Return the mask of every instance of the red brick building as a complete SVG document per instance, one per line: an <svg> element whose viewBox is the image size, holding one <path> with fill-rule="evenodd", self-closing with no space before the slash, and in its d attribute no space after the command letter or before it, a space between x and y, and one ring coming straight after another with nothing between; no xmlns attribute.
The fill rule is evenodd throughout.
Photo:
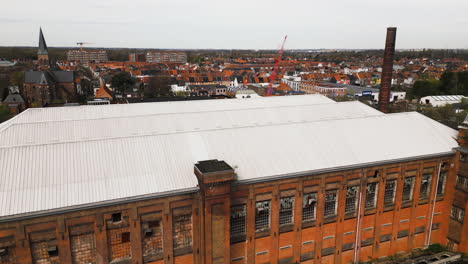
<svg viewBox="0 0 468 264"><path fill-rule="evenodd" d="M11 121L0 125L0 170L4 174L0 195L0 260L4 263L298 263L348 263L405 254L433 243L439 243L466 252L466 220L463 213L466 208L466 187L457 176L463 173L464 131L459 138L461 148L455 139L457 132L417 113L383 114L358 102L336 103L319 95L308 95L240 100L223 100L33 109L24 112ZM364 138L355 139L360 132ZM20 138L13 136L23 132ZM397 137L404 130L404 136Z"/></svg>

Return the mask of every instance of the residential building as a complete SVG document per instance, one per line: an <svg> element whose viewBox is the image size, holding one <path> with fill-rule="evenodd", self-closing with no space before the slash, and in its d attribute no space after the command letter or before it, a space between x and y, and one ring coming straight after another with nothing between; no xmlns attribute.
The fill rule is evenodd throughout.
<svg viewBox="0 0 468 264"><path fill-rule="evenodd" d="M145 62L146 60L145 54L141 53L130 53L129 56L129 61L132 62Z"/></svg>
<svg viewBox="0 0 468 264"><path fill-rule="evenodd" d="M79 49L75 49L73 50L69 50L67 53L67 60L70 61L78 61L83 63L94 62L98 63L103 62L107 62L108 58L107 51L103 50L93 50L85 49L77 50Z"/></svg>
<svg viewBox="0 0 468 264"><path fill-rule="evenodd" d="M187 56L185 52L177 51L149 51L147 52L146 53L146 62L151 63L186 63L187 61Z"/></svg>

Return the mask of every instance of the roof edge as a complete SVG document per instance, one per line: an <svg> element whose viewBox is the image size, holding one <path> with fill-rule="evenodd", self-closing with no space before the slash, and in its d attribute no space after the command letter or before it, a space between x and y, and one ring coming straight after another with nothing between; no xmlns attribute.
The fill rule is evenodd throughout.
<svg viewBox="0 0 468 264"><path fill-rule="evenodd" d="M309 176L327 173L337 172L347 170L363 168L384 165L395 163L415 161L418 160L423 160L441 157L454 155L457 151L455 149L451 151L433 154L417 156L410 157L398 159L395 159L373 162L356 164L352 165L342 166L330 168L321 169L292 173L270 176L261 177L253 179L245 180L239 180L233 184L241 185L262 182L267 182L276 180L292 178Z"/></svg>
<svg viewBox="0 0 468 264"><path fill-rule="evenodd" d="M108 200L92 203L58 208L27 213L24 213L6 216L0 216L0 223L23 220L39 217L50 216L59 214L75 212L81 210L95 209L108 206L118 205L126 203L136 202L148 200L156 198L162 198L175 195L180 195L192 193L200 191L198 187L189 188L173 191L169 191L160 193L156 193L130 197Z"/></svg>

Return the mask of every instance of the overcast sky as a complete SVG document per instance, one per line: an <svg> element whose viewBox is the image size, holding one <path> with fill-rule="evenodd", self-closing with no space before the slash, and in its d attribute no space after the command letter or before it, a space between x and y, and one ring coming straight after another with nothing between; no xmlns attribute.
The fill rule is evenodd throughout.
<svg viewBox="0 0 468 264"><path fill-rule="evenodd" d="M0 25L0 46L37 46L39 27L42 26L48 46L76 46L76 42L93 42L89 47L111 47L187 49L196 48L275 49L279 47L284 35L288 34L286 49L311 48L344 48L359 49L384 47L385 31L388 26L398 26L397 39L397 49L416 48L468 48L468 0L284 0L164 0L82 0L78 1L62 0L1 0Z"/></svg>

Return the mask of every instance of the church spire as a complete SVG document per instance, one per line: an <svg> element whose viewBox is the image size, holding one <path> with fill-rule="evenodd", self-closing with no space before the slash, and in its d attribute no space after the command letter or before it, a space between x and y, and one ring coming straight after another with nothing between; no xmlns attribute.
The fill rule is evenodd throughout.
<svg viewBox="0 0 468 264"><path fill-rule="evenodd" d="M45 39L43 35L42 29L40 27L39 44L38 55L48 55L48 50L47 45L45 41Z"/></svg>

